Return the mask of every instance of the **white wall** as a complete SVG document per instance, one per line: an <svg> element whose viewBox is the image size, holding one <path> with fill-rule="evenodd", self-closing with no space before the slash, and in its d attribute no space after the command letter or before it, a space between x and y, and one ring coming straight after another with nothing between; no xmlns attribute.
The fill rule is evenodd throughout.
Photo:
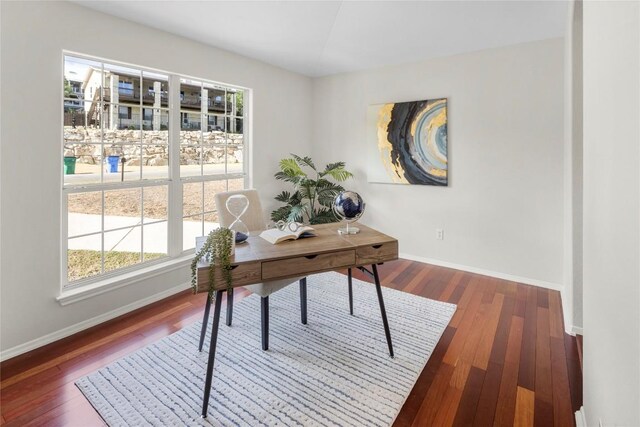
<svg viewBox="0 0 640 427"><path fill-rule="evenodd" d="M357 178L346 186L361 193L367 204L363 222L378 228L399 239L401 253L405 255L518 278L533 283L560 287L563 279L563 40L553 39L368 71L331 76L314 80L313 113L313 154L318 162L344 160ZM448 97L449 187L367 184L365 145L377 142L367 140L366 110L372 104L436 98ZM435 240L435 228L444 228L444 241Z"/></svg>
<svg viewBox="0 0 640 427"><path fill-rule="evenodd" d="M189 281L189 270L185 268L64 307L55 302L60 290L61 158L61 113L62 49L248 87L254 90L254 111L253 132L254 186L262 192L266 208L272 207L271 198L279 186L273 178L279 159L291 152L309 153L311 79L266 64L64 2L1 2L1 86L2 90L1 171L2 196L0 212L2 233L0 276L1 289L0 348L3 352L22 344L106 313ZM238 31L242 31L240 19Z"/></svg>
<svg viewBox="0 0 640 427"><path fill-rule="evenodd" d="M583 10L584 62L584 259L583 299L584 305L584 403L588 426L597 426L600 419L604 425L640 426L640 150L640 2L599 2L585 1Z"/></svg>

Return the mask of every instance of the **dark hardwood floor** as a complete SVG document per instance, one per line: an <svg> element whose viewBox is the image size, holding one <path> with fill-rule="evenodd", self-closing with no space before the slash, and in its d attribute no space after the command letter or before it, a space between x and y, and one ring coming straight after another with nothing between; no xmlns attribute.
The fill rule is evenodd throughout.
<svg viewBox="0 0 640 427"><path fill-rule="evenodd" d="M576 338L564 333L561 300L558 292L465 272L404 260L399 260L379 266L383 285L433 299L456 303L458 308L395 422L395 426L499 425L573 426L574 414L582 404L582 375ZM39 349L3 362L0 366L0 424L10 426L83 426L104 425L101 419L75 386L75 380L104 366L201 318L205 296L184 292ZM234 293L237 300L249 293L243 289ZM368 281L368 277L356 272L353 277Z"/></svg>

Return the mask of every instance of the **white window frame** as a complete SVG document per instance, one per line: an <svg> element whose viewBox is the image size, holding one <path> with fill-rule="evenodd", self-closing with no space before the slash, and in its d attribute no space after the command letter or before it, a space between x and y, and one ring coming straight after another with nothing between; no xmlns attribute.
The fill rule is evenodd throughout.
<svg viewBox="0 0 640 427"><path fill-rule="evenodd" d="M251 147L252 125L251 115L252 109L252 89L240 86L151 68L64 50L61 56L62 72L64 76L65 56L69 56L118 66L129 67L137 70L167 75L169 87L168 100L169 127L168 134L169 172L168 179L128 181L113 183L85 184L65 186L62 168L60 168L61 208L61 253L60 296L57 300L63 305L140 281L158 274L188 265L194 253L193 249L183 250L183 223L182 188L185 183L226 180L244 178L244 188L250 188L252 184L252 151ZM69 194L117 189L152 187L166 184L168 191L167 216L167 256L155 260L143 261L133 266L123 268L74 281L68 283L68 213L67 198ZM180 177L180 148L181 112L180 79L198 80L205 83L230 89L243 91L243 167L240 173L227 174L226 165L224 175L204 175L185 177ZM64 155L64 84L61 84L61 109L60 160ZM144 237L142 236L141 251L144 252ZM140 86L142 91L144 83L141 76ZM201 124L206 121L201 113ZM227 113L225 108L224 116L226 121ZM140 110L142 115L142 95ZM103 225L101 233L105 233ZM104 208L104 196L102 202Z"/></svg>

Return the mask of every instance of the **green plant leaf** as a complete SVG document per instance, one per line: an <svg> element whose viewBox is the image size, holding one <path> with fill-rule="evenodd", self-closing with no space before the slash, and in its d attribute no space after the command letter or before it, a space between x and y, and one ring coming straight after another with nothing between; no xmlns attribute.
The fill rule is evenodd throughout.
<svg viewBox="0 0 640 427"><path fill-rule="evenodd" d="M315 193L316 182L315 180L304 178L298 183L301 199L311 199L313 196L314 191Z"/></svg>
<svg viewBox="0 0 640 427"><path fill-rule="evenodd" d="M302 178L301 176L292 176L287 174L283 172L278 172L274 175L276 179L277 179L292 183L296 186Z"/></svg>
<svg viewBox="0 0 640 427"><path fill-rule="evenodd" d="M319 174L323 177L328 175L337 181L341 182L346 180L349 178L353 177L353 174L345 169L345 162L338 162L332 163L327 165L324 171Z"/></svg>
<svg viewBox="0 0 640 427"><path fill-rule="evenodd" d="M302 195L301 195L300 191L295 191L291 196L289 202L290 205L296 205L301 203L303 199Z"/></svg>
<svg viewBox="0 0 640 427"><path fill-rule="evenodd" d="M325 173L330 170L335 169L342 169L345 167L346 163L341 161L340 162L336 162L327 164L323 173Z"/></svg>
<svg viewBox="0 0 640 427"><path fill-rule="evenodd" d="M331 208L336 197L342 190L332 190L330 191L326 191L322 193L318 196L318 201L320 205Z"/></svg>
<svg viewBox="0 0 640 427"><path fill-rule="evenodd" d="M321 178L318 182L317 189L317 195L318 201L322 206L331 207L334 199L341 192L345 189L340 185Z"/></svg>
<svg viewBox="0 0 640 427"><path fill-rule="evenodd" d="M217 264L220 268L228 291L232 288L232 279L230 261L230 255L233 235L231 230L225 227L221 227L210 232L202 248L196 254L191 263L191 283L194 294L197 291L197 265L200 260L207 257L209 258L209 271L208 277L209 283L208 296L213 302L215 295L215 267Z"/></svg>
<svg viewBox="0 0 640 427"><path fill-rule="evenodd" d="M294 205L296 206L291 206L290 212L287 219L288 221L292 221L303 222L304 215L306 211L306 207L303 205Z"/></svg>
<svg viewBox="0 0 640 427"><path fill-rule="evenodd" d="M290 205L286 205L279 208L271 212L270 219L275 222L282 220L284 221L287 220L291 212L291 207Z"/></svg>
<svg viewBox="0 0 640 427"><path fill-rule="evenodd" d="M338 220L333 211L327 208L320 208L316 210L316 214L312 223L313 224L320 224L337 222Z"/></svg>
<svg viewBox="0 0 640 427"><path fill-rule="evenodd" d="M275 200L280 201L278 202L288 203L290 202L291 194L287 191L282 191L281 193L276 196L275 195Z"/></svg>
<svg viewBox="0 0 640 427"><path fill-rule="evenodd" d="M302 157L292 153L291 154L298 164L303 164L308 166L317 172L316 166L315 165L312 160L309 156Z"/></svg>
<svg viewBox="0 0 640 427"><path fill-rule="evenodd" d="M306 175L300 166L295 159L289 158L285 158L280 161L280 168L282 172L288 176L292 177L299 176L306 176Z"/></svg>
<svg viewBox="0 0 640 427"><path fill-rule="evenodd" d="M342 188L341 185L330 181L324 178L321 178L317 180L316 184L316 188L320 191L331 190L337 188Z"/></svg>

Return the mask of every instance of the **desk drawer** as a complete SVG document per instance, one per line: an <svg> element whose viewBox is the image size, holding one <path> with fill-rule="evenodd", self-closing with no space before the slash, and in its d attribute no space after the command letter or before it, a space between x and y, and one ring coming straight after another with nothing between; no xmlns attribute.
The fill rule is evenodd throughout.
<svg viewBox="0 0 640 427"><path fill-rule="evenodd" d="M356 264L361 265L374 264L394 260L398 258L398 241L362 247L357 248L356 255Z"/></svg>
<svg viewBox="0 0 640 427"><path fill-rule="evenodd" d="M251 284L259 283L261 280L261 262L251 262L242 264L232 265L232 269L233 287L241 286ZM198 292L208 292L209 286L209 268L198 270ZM220 267L216 267L215 279L216 285L216 289L226 289L226 283Z"/></svg>
<svg viewBox="0 0 640 427"><path fill-rule="evenodd" d="M279 260L266 262L262 263L262 279L266 280L290 276L303 275L345 267L354 265L355 259L355 250L346 250L342 251L315 255L298 257Z"/></svg>

